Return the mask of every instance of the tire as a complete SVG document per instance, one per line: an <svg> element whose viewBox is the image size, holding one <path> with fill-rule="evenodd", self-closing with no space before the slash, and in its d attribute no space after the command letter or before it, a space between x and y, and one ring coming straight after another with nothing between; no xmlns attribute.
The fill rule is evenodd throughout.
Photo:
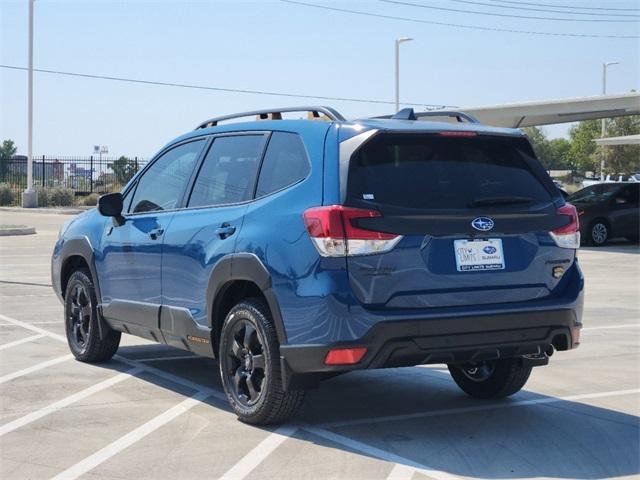
<svg viewBox="0 0 640 480"><path fill-rule="evenodd" d="M299 409L303 401L305 392L301 390L292 390L284 391L281 372L279 346L275 329L269 309L261 299L249 298L235 305L228 314L224 322L220 337L219 361L221 378L225 393L232 408L240 420L246 423L263 425L281 423L291 418Z"/></svg>
<svg viewBox="0 0 640 480"><path fill-rule="evenodd" d="M520 358L509 358L482 362L477 364L455 365L448 365L449 370L455 382L464 392L473 397L484 399L497 399L509 396L521 390L526 383L532 370L532 366L523 366Z"/></svg>
<svg viewBox="0 0 640 480"><path fill-rule="evenodd" d="M67 285L64 298L65 330L70 350L79 361L90 363L104 362L110 360L118 349L122 333L110 329L101 340L98 323L97 300L94 286L89 270L81 269L72 273Z"/></svg>
<svg viewBox="0 0 640 480"><path fill-rule="evenodd" d="M588 236L589 244L595 246L602 246L607 242L610 237L610 228L607 222L603 220L596 220L589 226Z"/></svg>

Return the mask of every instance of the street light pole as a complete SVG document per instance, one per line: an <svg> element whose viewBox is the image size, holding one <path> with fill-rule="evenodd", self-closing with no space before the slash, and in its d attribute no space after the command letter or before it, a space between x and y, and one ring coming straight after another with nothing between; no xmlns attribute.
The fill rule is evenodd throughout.
<svg viewBox="0 0 640 480"><path fill-rule="evenodd" d="M399 58L399 50L400 44L405 42L412 41L412 38L402 37L395 40L395 112L399 112L399 93L400 85L399 87L400 79L400 75L399 71L400 67Z"/></svg>
<svg viewBox="0 0 640 480"><path fill-rule="evenodd" d="M33 113L33 43L34 31L33 27L34 19L34 0L29 0L29 18L28 33L29 37L28 42L28 109L27 154L27 187L22 196L22 206L26 208L32 208L37 207L37 193L33 187L33 154L32 147Z"/></svg>
<svg viewBox="0 0 640 480"><path fill-rule="evenodd" d="M601 66L603 67L602 74L602 94L606 96L607 67L614 65L617 65L621 62L606 62ZM601 180L604 180L605 156L605 151L606 147L602 146L601 160L600 169L600 176ZM604 138L606 134L606 119L602 117L601 124L601 138Z"/></svg>

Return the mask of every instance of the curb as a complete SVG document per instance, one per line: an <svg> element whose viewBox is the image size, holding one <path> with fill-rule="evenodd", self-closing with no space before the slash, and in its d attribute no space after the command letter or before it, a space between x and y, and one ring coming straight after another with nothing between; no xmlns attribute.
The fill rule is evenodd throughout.
<svg viewBox="0 0 640 480"><path fill-rule="evenodd" d="M5 212L31 213L46 214L52 214L75 215L82 213L85 211L96 207L80 207L58 208L37 207L35 208L11 207L0 207L0 211Z"/></svg>
<svg viewBox="0 0 640 480"><path fill-rule="evenodd" d="M17 227L19 228L14 228L0 229L0 236L10 236L27 235L36 234L36 229L33 227Z"/></svg>

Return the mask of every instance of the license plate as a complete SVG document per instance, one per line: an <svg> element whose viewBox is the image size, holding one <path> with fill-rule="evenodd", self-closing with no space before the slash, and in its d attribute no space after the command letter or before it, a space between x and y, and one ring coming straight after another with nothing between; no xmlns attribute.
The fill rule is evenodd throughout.
<svg viewBox="0 0 640 480"><path fill-rule="evenodd" d="M454 240L454 248L456 261L457 271L462 272L471 271L500 270L505 268L502 244L501 239L475 239L473 240L461 239L459 240Z"/></svg>

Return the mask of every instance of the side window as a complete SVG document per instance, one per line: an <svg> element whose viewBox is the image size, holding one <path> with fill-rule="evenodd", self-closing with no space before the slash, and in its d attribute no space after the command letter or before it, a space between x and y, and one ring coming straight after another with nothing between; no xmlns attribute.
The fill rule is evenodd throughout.
<svg viewBox="0 0 640 480"><path fill-rule="evenodd" d="M630 185L620 191L616 198L616 203L623 203L627 204L636 205L639 203L639 197L640 189L635 185Z"/></svg>
<svg viewBox="0 0 640 480"><path fill-rule="evenodd" d="M180 200L184 190L195 166L198 156L206 141L202 139L177 146L164 154L154 162L138 181L130 207L130 213L137 213L153 211L167 210L175 208Z"/></svg>
<svg viewBox="0 0 640 480"><path fill-rule="evenodd" d="M274 132L269 142L261 170L256 195L258 197L263 196L298 182L306 177L309 173L310 167L305 148L301 139L297 134L278 132Z"/></svg>
<svg viewBox="0 0 640 480"><path fill-rule="evenodd" d="M220 205L241 202L252 198L254 185L264 141L264 135L242 135L240 136L228 136L216 138L206 156L195 182L188 206L192 207Z"/></svg>

